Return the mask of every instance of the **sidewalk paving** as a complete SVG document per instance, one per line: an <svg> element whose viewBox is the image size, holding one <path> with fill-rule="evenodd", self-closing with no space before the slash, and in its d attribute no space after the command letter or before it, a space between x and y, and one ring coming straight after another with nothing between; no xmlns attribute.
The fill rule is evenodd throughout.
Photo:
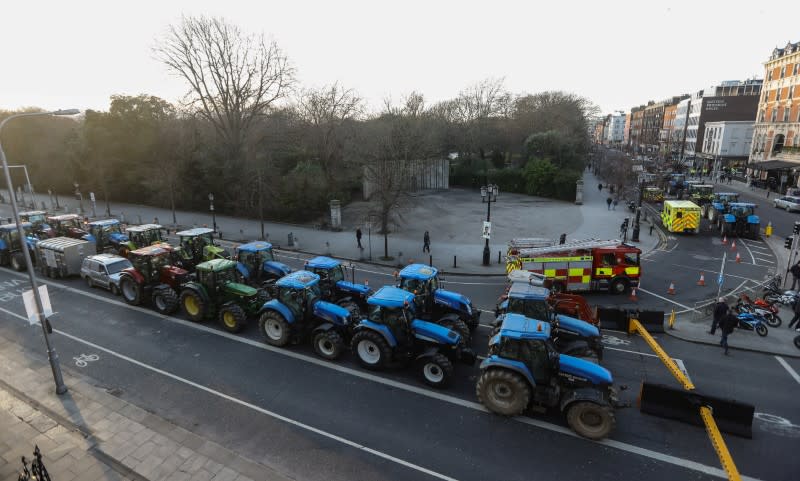
<svg viewBox="0 0 800 481"><path fill-rule="evenodd" d="M30 459L35 445L39 445L45 465L53 481L87 481L104 480L159 481L286 481L290 479L264 465L242 457L211 440L203 438L168 421L124 401L93 385L89 380L64 372L64 381L70 390L63 396L55 396L50 368L46 361L34 358L11 340L0 335L0 479L16 479L16 474L21 467L20 456Z"/></svg>

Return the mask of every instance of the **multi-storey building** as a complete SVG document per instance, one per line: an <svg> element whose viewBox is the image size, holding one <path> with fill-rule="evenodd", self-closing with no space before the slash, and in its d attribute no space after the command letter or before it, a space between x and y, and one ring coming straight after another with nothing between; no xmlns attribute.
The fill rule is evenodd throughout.
<svg viewBox="0 0 800 481"><path fill-rule="evenodd" d="M642 133L645 105L631 108L631 116L629 134L629 145L634 153L644 153L644 145L642 142Z"/></svg>
<svg viewBox="0 0 800 481"><path fill-rule="evenodd" d="M754 123L753 121L722 121L718 122L706 122L703 145L698 157L708 159L712 162L714 172L731 169L741 169L746 162L751 151L751 146Z"/></svg>
<svg viewBox="0 0 800 481"><path fill-rule="evenodd" d="M623 135L623 146L630 146L630 140L631 118L631 113L627 113L625 116L625 121Z"/></svg>
<svg viewBox="0 0 800 481"><path fill-rule="evenodd" d="M662 158L669 158L671 153L672 141L672 131L676 117L678 101L674 104L665 106L664 110L662 127L659 132L659 152Z"/></svg>
<svg viewBox="0 0 800 481"><path fill-rule="evenodd" d="M617 147L621 145L624 139L625 121L626 117L625 113L620 112L608 115L607 119L605 135L605 141L606 145Z"/></svg>
<svg viewBox="0 0 800 481"><path fill-rule="evenodd" d="M775 48L765 64L765 80L758 107L758 114L754 129L750 157L750 172L758 179L765 180L769 177L773 177L776 184L783 181L797 185L797 173L800 169L800 42L787 44L784 48Z"/></svg>

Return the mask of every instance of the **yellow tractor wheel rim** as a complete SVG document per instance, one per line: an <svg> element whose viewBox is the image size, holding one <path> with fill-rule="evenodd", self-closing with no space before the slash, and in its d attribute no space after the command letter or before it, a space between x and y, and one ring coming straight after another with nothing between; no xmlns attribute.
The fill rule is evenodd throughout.
<svg viewBox="0 0 800 481"><path fill-rule="evenodd" d="M200 310L198 303L194 297L195 296L187 296L184 301L184 306L188 314L193 316L199 314Z"/></svg>
<svg viewBox="0 0 800 481"><path fill-rule="evenodd" d="M225 312L223 315L223 321L226 326L231 328L236 327L237 324L236 319L232 312Z"/></svg>

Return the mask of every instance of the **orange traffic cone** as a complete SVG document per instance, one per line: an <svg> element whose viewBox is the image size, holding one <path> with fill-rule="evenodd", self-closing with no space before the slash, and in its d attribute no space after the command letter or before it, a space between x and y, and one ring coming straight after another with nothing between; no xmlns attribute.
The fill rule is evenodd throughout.
<svg viewBox="0 0 800 481"><path fill-rule="evenodd" d="M736 250L736 242L737 241L733 240L731 246L731 250L734 251Z"/></svg>
<svg viewBox="0 0 800 481"><path fill-rule="evenodd" d="M633 302L639 301L638 300L636 292L636 287L632 288L629 300Z"/></svg>
<svg viewBox="0 0 800 481"><path fill-rule="evenodd" d="M698 286L705 286L704 274L705 273L701 272L699 281L697 283Z"/></svg>
<svg viewBox="0 0 800 481"><path fill-rule="evenodd" d="M741 258L739 253L737 251L736 258L736 262L739 263L741 262Z"/></svg>
<svg viewBox="0 0 800 481"><path fill-rule="evenodd" d="M667 293L670 295L675 295L675 290L674 281L672 281L669 286L668 291Z"/></svg>
<svg viewBox="0 0 800 481"><path fill-rule="evenodd" d="M724 235L722 240L722 244L724 245L727 244L727 239L726 235Z"/></svg>

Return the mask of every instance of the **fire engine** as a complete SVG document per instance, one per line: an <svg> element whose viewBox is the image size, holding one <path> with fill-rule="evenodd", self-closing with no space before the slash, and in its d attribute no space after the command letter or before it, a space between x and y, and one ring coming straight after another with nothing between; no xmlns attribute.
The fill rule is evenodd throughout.
<svg viewBox="0 0 800 481"><path fill-rule="evenodd" d="M632 287L637 287L639 283L641 250L618 240L599 240L592 239L569 242L564 244L532 247L520 247L521 242L510 241L506 268L508 273L517 269L529 271L543 275L553 292L576 291L592 291L608 289L612 294L622 294Z"/></svg>

